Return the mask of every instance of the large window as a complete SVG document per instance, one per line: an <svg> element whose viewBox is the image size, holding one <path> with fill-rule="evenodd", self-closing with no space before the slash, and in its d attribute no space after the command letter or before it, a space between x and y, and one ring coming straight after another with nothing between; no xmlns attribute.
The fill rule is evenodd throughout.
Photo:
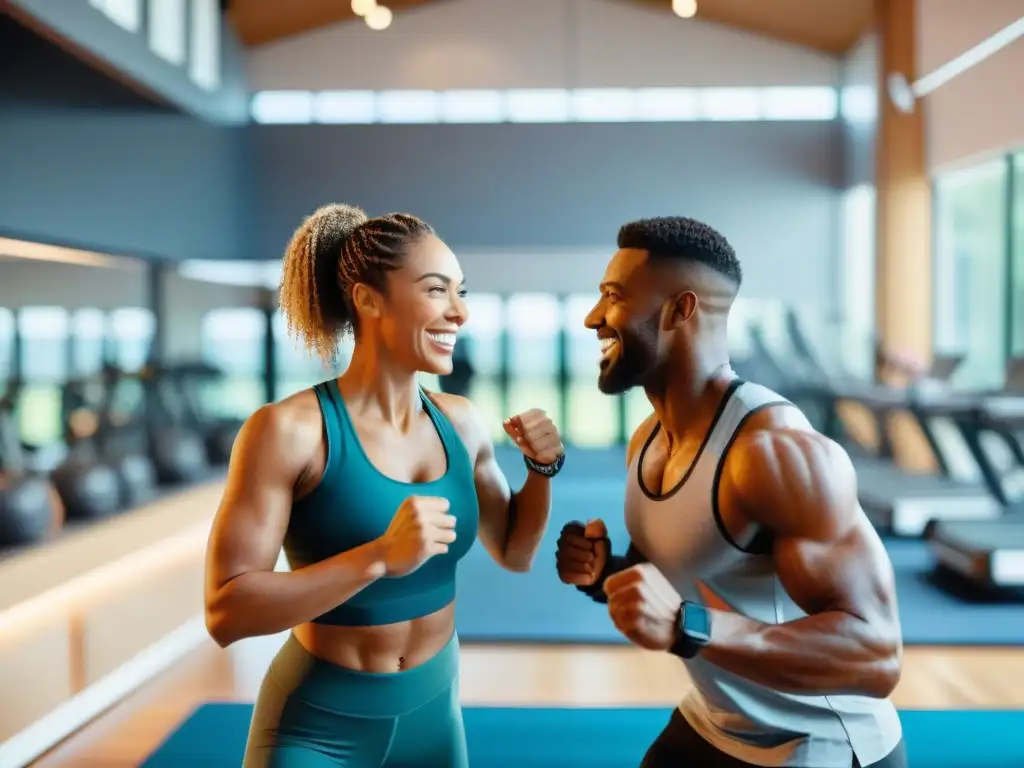
<svg viewBox="0 0 1024 768"><path fill-rule="evenodd" d="M844 196L842 206L842 273L843 287L840 339L832 339L838 342L842 367L851 374L864 379L873 379L875 360L875 216L876 194L873 186L866 184L849 189Z"/></svg>
<svg viewBox="0 0 1024 768"><path fill-rule="evenodd" d="M106 328L106 318L102 309L76 309L72 314L70 320L71 348L71 377L87 377L98 373L103 369L107 342L105 334Z"/></svg>
<svg viewBox="0 0 1024 768"><path fill-rule="evenodd" d="M558 298L550 294L513 294L508 300L506 307L507 327L510 351L508 363L510 376L509 399L510 416L534 407L544 409L561 431L564 425L558 382L559 338L563 321L562 310Z"/></svg>
<svg viewBox="0 0 1024 768"><path fill-rule="evenodd" d="M505 330L505 309L502 297L494 294L471 294L467 297L468 321L461 331L458 343L466 345L467 356L473 371L470 388L470 397L491 429L492 437L497 440L504 439L503 420L508 416L501 389L501 378L503 370L502 349Z"/></svg>
<svg viewBox="0 0 1024 768"><path fill-rule="evenodd" d="M347 336L340 346L337 367L333 370L306 349L298 339L289 335L286 320L279 309L273 316L272 327L277 368L276 394L279 400L297 392L338 375L346 368L351 354L352 340Z"/></svg>
<svg viewBox="0 0 1024 768"><path fill-rule="evenodd" d="M599 447L613 444L618 441L618 417L619 399L602 393L596 386L599 371L600 347L595 331L585 327L584 320L598 299L598 295L573 295L568 297L564 309L568 343L569 389L568 411L566 415L564 441L583 447Z"/></svg>
<svg viewBox="0 0 1024 768"><path fill-rule="evenodd" d="M1014 287L1013 294L1014 300L1010 336L1011 355L1024 355L1024 151L1014 157L1012 165L1014 198L1011 203L1012 268Z"/></svg>
<svg viewBox="0 0 1024 768"><path fill-rule="evenodd" d="M5 380L14 373L13 348L15 324L14 314L8 308L0 307L0 380Z"/></svg>
<svg viewBox="0 0 1024 768"><path fill-rule="evenodd" d="M32 306L21 309L16 317L21 335L21 373L23 387L18 404L18 418L22 439L32 446L46 446L58 442L62 436L61 413L61 386L67 377L69 316L65 308Z"/></svg>
<svg viewBox="0 0 1024 768"><path fill-rule="evenodd" d="M200 394L204 410L211 415L245 418L264 403L265 393L263 382L263 344L266 332L266 317L260 310L252 308L223 308L209 311L203 317L201 323L201 352L203 361L223 371L223 378L206 384Z"/></svg>
<svg viewBox="0 0 1024 768"><path fill-rule="evenodd" d="M944 176L936 182L935 351L943 353L961 353L967 355L955 378L959 385L971 388L1000 387L1004 379L1007 330L1006 252L1008 164L1004 159Z"/></svg>

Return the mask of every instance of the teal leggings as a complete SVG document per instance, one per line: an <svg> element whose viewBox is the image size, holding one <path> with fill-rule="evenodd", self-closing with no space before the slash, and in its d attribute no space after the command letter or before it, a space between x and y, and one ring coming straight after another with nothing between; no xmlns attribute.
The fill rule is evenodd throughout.
<svg viewBox="0 0 1024 768"><path fill-rule="evenodd" d="M401 673L385 674L357 672L316 659L291 635L273 661L261 687L251 723L243 768L468 768L468 761L458 686L458 641L454 636L447 646L428 662Z"/></svg>

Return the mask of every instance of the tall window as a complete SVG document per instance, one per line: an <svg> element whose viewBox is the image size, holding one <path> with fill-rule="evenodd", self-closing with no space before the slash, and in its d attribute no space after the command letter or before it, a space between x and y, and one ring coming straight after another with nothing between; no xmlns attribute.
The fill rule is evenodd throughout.
<svg viewBox="0 0 1024 768"><path fill-rule="evenodd" d="M503 335L505 331L505 306L501 296L494 294L480 294L470 293L467 297L468 321L460 332L459 344L465 344L473 374L470 390L470 397L491 429L492 437L497 440L503 439L505 435L502 425L503 419L510 414L505 414L500 384L503 367L502 352Z"/></svg>
<svg viewBox="0 0 1024 768"><path fill-rule="evenodd" d="M1011 203L1012 218L1011 227L1013 251L1011 255L1014 286L1010 344L1012 355L1024 355L1024 151L1013 158L1012 165L1014 198Z"/></svg>
<svg viewBox="0 0 1024 768"><path fill-rule="evenodd" d="M61 413L61 385L67 378L69 315L62 307L24 307L18 312L17 321L22 338L21 361L21 374L24 384L18 405L18 418L22 439L31 446L46 446L58 442L62 436Z"/></svg>
<svg viewBox="0 0 1024 768"><path fill-rule="evenodd" d="M351 354L352 340L347 337L341 346L337 368L333 370L328 368L322 361L307 351L299 341L289 336L285 317L279 309L273 316L272 328L274 341L274 350L278 374L276 384L278 400L340 374L346 367Z"/></svg>
<svg viewBox="0 0 1024 768"><path fill-rule="evenodd" d="M0 380L6 379L14 373L13 347L15 324L14 314L8 309L0 306Z"/></svg>
<svg viewBox="0 0 1024 768"><path fill-rule="evenodd" d="M864 379L873 378L875 341L875 191L873 186L865 184L847 190L842 201L842 278L843 282L841 338L838 339L842 366L847 372Z"/></svg>
<svg viewBox="0 0 1024 768"><path fill-rule="evenodd" d="M602 394L596 385L599 372L600 346L595 331L585 328L584 321L598 299L598 295L581 294L569 296L564 307L565 324L568 335L568 360L570 383L569 411L565 419L565 441L581 447L600 447L614 444L618 438L618 398Z"/></svg>
<svg viewBox="0 0 1024 768"><path fill-rule="evenodd" d="M1000 387L1004 379L1007 332L1006 275L1006 199L1009 165L1003 159L977 167L952 173L936 181L935 350L942 353L963 353L966 357L956 376L958 385L971 388Z"/></svg>
<svg viewBox="0 0 1024 768"><path fill-rule="evenodd" d="M510 345L509 373L510 377L509 406L511 415L533 408L543 408L561 430L564 416L560 413L560 397L558 383L558 347L563 318L558 298L551 294L531 294L510 295L507 305L507 329Z"/></svg>
<svg viewBox="0 0 1024 768"><path fill-rule="evenodd" d="M99 309L90 308L76 310L71 314L70 323L72 377L85 377L98 373L104 365L106 320L104 312Z"/></svg>
<svg viewBox="0 0 1024 768"><path fill-rule="evenodd" d="M207 91L215 91L220 88L221 78L221 21L220 4L218 0L191 0L189 63L188 68L190 78L195 84Z"/></svg>
<svg viewBox="0 0 1024 768"><path fill-rule="evenodd" d="M186 51L186 13L185 0L149 0L148 23L148 40L150 49L158 56L175 65L184 64Z"/></svg>
<svg viewBox="0 0 1024 768"><path fill-rule="evenodd" d="M217 308L206 313L201 320L201 355L205 362L221 370L224 375L219 381L209 382L201 393L202 404L211 415L245 418L265 402L265 393L263 385L263 352L266 329L266 317L258 308Z"/></svg>

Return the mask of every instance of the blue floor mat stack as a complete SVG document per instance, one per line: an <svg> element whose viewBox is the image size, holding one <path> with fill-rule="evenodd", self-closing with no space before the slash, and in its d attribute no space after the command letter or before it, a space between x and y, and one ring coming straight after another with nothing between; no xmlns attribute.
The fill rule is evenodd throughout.
<svg viewBox="0 0 1024 768"><path fill-rule="evenodd" d="M471 768L636 768L646 749L667 722L670 712L662 708L597 709L529 708L467 708L465 720ZM1024 764L1024 711L905 711L901 712L910 768L1021 768ZM202 705L144 762L141 768L238 768L242 759L252 705L231 703Z"/></svg>

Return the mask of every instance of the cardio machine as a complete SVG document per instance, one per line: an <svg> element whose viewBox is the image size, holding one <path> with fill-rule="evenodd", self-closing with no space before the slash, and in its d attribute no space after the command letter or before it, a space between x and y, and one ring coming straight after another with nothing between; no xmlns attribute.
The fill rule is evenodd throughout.
<svg viewBox="0 0 1024 768"><path fill-rule="evenodd" d="M860 503L873 523L881 532L900 537L921 537L932 519L989 520L1001 515L1001 505L981 480L943 472L939 475L913 473L897 466L890 436L890 421L897 413L909 414L925 432L918 415L911 407L916 389L926 380L932 382L949 378L960 362L957 358L937 359L925 377L908 388L893 387L855 378L841 369L830 370L815 352L793 312L786 321L786 334L792 353L776 363L779 368L791 371L802 394L816 400L825 415L822 432L847 445L857 471ZM877 448L871 450L847 440L841 427L839 408L842 402L857 404L869 414L879 438ZM928 441L939 467L950 465L943 443ZM876 344L876 354L881 362L899 368L880 346ZM761 344L761 354L778 354Z"/></svg>
<svg viewBox="0 0 1024 768"><path fill-rule="evenodd" d="M941 412L956 422L979 466L983 480L1003 507L1002 515L986 520L935 520L929 524L925 536L938 566L984 588L1006 588L1018 590L1024 588L1024 358L1015 358L1008 363L1005 390L997 393L951 393L945 399L938 393L923 399L922 409Z"/></svg>
<svg viewBox="0 0 1024 768"><path fill-rule="evenodd" d="M10 378L5 394L0 398L0 549L34 544L42 541L63 526L64 508L54 487L43 475L31 472L27 465L15 415L22 384L18 381Z"/></svg>

